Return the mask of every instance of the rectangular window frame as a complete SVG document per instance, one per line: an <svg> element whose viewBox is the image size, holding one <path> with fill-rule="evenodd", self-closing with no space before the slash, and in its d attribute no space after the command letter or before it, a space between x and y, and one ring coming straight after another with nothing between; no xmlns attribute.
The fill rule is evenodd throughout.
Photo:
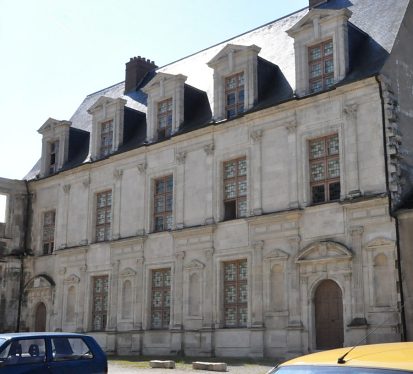
<svg viewBox="0 0 413 374"><path fill-rule="evenodd" d="M159 232L168 231L173 229L173 224L174 188L174 179L173 174L169 174L164 176L158 177L153 180L153 216L152 214L153 222L153 232ZM157 204L158 200L163 202L164 209L156 211L158 206ZM163 192L158 192L158 183L163 183L165 187ZM167 205L168 199L170 199L170 203ZM167 186L171 186L170 190ZM161 221L162 219L162 223L157 223Z"/></svg>
<svg viewBox="0 0 413 374"><path fill-rule="evenodd" d="M223 261L222 265L222 269L223 275L222 274L223 284L223 328L246 328L248 325L248 297L249 289L248 280L249 276L248 259L243 257L242 259ZM236 269L236 280L226 280L226 267L230 265L235 265ZM228 286L235 286L236 292L236 301L233 303L228 302L226 297L227 293ZM230 309L235 309L236 319L236 324L228 324L227 311ZM240 279L240 269L242 264L245 264L245 268L247 269L247 274L246 279ZM241 288L243 285L246 290L247 294L246 301L240 301L241 297ZM245 313L245 317L246 317L244 321L241 320L241 311L242 307L246 309Z"/></svg>
<svg viewBox="0 0 413 374"><path fill-rule="evenodd" d="M150 270L151 287L150 300L150 325L151 329L158 330L162 330L169 329L170 325L171 316L172 298L172 269L168 267L169 268L159 268ZM163 281L161 286L155 285L154 281L154 277L156 272L163 274ZM154 306L155 300L155 293L161 293L161 304ZM154 321L154 314L155 312L160 314L160 325L156 325ZM167 283L165 286L165 276L169 275L169 286Z"/></svg>
<svg viewBox="0 0 413 374"><path fill-rule="evenodd" d="M310 93L315 93L320 92L329 88L334 84L334 76L335 72L334 59L334 46L333 39L331 38L322 42L308 47L308 66L309 88ZM311 59L311 52L318 48L320 49L320 53L319 57ZM320 68L320 74L314 77L311 76L311 73L318 64ZM331 53L325 54L325 47L329 45L331 43ZM326 64L332 64L332 71L326 71ZM315 83L319 83L319 87L315 88Z"/></svg>
<svg viewBox="0 0 413 374"><path fill-rule="evenodd" d="M340 201L341 187L340 153L340 138L338 133L335 133L323 136L308 140L308 149L309 171L310 190L311 202L313 205L336 201ZM312 157L311 150L311 144L322 141L324 145L324 154L318 157ZM324 178L317 180L313 180L312 173L312 167L317 164L322 164L324 171ZM328 177L328 165L329 161L338 161L339 168L338 169L339 173L338 177ZM336 153L330 153L328 149L328 140L337 137L339 147ZM319 187L323 189L323 198L321 199L315 198L315 188ZM331 196L332 192L332 188L337 188L338 184L338 193L336 192L337 197L335 198Z"/></svg>
<svg viewBox="0 0 413 374"><path fill-rule="evenodd" d="M244 70L235 74L225 77L224 80L225 116L228 120L229 119L233 118L245 112L245 77ZM229 82L234 79L237 81L234 87L229 87ZM230 95L233 95L233 102L229 100Z"/></svg>
<svg viewBox="0 0 413 374"><path fill-rule="evenodd" d="M224 161L223 164L223 220L226 221L240 218L244 218L247 216L248 192L248 165L246 156L242 156L234 159ZM228 177L226 174L226 166L231 163L236 163L236 175L232 177ZM236 196L227 198L226 186L231 184L235 184L236 188ZM241 161L246 161L246 169L245 174L239 174L239 165ZM246 190L244 194L240 194L240 182L245 182L246 186ZM240 204L242 203L246 204L245 213L241 213Z"/></svg>
<svg viewBox="0 0 413 374"><path fill-rule="evenodd" d="M57 171L58 165L59 142L58 140L57 140L53 140L55 141L50 141L48 144L48 154L49 152L48 158L49 162L48 163L48 175L53 174Z"/></svg>
<svg viewBox="0 0 413 374"><path fill-rule="evenodd" d="M111 239L112 219L112 210L113 202L112 189L103 191L96 193L96 198L95 223L96 221L95 228L95 242L103 242ZM104 206L99 207L99 200L102 196L106 195L105 199L106 203ZM104 214L104 217L103 221L98 219L100 214ZM99 233L103 228L103 237L99 237ZM108 198L110 195L110 202L108 205Z"/></svg>
<svg viewBox="0 0 413 374"><path fill-rule="evenodd" d="M114 123L113 119L111 119L100 123L100 147L99 152L101 157L105 157L111 154L113 146Z"/></svg>
<svg viewBox="0 0 413 374"><path fill-rule="evenodd" d="M92 294L92 314L91 327L92 331L105 331L107 326L108 318L109 296L109 275L96 275L91 278ZM95 320L98 316L101 318L101 328L95 328ZM96 284L100 279L102 282L102 289L99 291L96 290ZM98 311L97 304L98 298L101 298L101 307Z"/></svg>
<svg viewBox="0 0 413 374"><path fill-rule="evenodd" d="M43 213L42 241L42 255L48 255L52 254L55 248L55 240L56 218L56 210L48 210ZM50 215L50 220L48 219Z"/></svg>
<svg viewBox="0 0 413 374"><path fill-rule="evenodd" d="M173 119L173 101L172 97L161 101L157 103L157 139L160 140L168 138L172 135Z"/></svg>

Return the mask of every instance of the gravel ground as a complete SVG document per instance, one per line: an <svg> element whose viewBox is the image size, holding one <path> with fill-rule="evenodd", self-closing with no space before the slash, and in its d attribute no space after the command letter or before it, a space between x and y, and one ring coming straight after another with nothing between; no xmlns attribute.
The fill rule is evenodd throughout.
<svg viewBox="0 0 413 374"><path fill-rule="evenodd" d="M170 374L189 374L193 373L196 374L219 373L215 372L202 370L193 370L189 362L184 364L177 363L176 369L155 369L149 368L145 364L143 365L135 361L129 361L122 359L122 361L118 361L117 359L109 359L109 374L129 374L136 373L159 374L165 374L165 371L170 371ZM275 365L269 362L261 363L244 363L241 362L237 363L232 363L227 365L227 373L238 374L264 374ZM224 358L221 362L226 362ZM209 361L204 359L203 361Z"/></svg>

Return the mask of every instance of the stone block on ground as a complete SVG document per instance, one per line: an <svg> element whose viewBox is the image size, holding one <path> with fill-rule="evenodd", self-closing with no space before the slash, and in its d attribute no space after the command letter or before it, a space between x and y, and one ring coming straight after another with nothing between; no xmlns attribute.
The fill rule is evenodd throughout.
<svg viewBox="0 0 413 374"><path fill-rule="evenodd" d="M153 368L160 368L171 369L175 369L175 362L171 360L151 360L150 363L150 367Z"/></svg>
<svg viewBox="0 0 413 374"><path fill-rule="evenodd" d="M212 362L202 362L198 361L192 363L192 368L195 370L201 370L218 371L223 372L227 371L227 365L226 363Z"/></svg>

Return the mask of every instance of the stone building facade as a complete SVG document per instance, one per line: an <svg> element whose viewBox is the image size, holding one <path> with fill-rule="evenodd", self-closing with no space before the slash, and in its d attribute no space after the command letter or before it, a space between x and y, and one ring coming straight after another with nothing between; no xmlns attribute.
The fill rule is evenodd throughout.
<svg viewBox="0 0 413 374"><path fill-rule="evenodd" d="M86 332L95 336L106 351L121 354L219 356L286 357L321 349L355 344L375 328L366 342L399 341L409 333L404 314L397 217L393 214L409 190L409 159L405 155L411 138L403 129L411 120L411 101L398 99L397 83L412 85L411 55L392 56L403 48L410 34L398 31L413 12L408 1L381 1L394 18L378 20L377 0L355 0L350 3L334 0L312 4L303 10L159 69L152 61L137 57L126 63L126 81L87 96L69 121L50 119L38 130L43 138L42 157L23 181L0 180L0 193L8 198L6 221L1 224L0 295L3 330L41 330ZM16 319L6 311L17 306L19 311Z"/></svg>

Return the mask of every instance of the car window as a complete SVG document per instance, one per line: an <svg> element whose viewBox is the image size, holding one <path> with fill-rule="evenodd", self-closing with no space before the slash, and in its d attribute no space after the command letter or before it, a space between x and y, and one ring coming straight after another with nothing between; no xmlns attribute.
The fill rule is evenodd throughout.
<svg viewBox="0 0 413 374"><path fill-rule="evenodd" d="M45 358L45 343L44 339L15 339L5 346L0 353L0 361L5 365L13 365L27 363L43 362Z"/></svg>
<svg viewBox="0 0 413 374"><path fill-rule="evenodd" d="M82 359L93 359L93 354L83 339L79 337L70 338L64 337L57 338L51 338L52 345L53 361L60 361Z"/></svg>
<svg viewBox="0 0 413 374"><path fill-rule="evenodd" d="M395 374L412 373L412 371L394 370L390 369L370 368L351 367L341 366L315 366L317 365L302 366L296 365L298 366L287 366L276 369L273 373L282 374Z"/></svg>

